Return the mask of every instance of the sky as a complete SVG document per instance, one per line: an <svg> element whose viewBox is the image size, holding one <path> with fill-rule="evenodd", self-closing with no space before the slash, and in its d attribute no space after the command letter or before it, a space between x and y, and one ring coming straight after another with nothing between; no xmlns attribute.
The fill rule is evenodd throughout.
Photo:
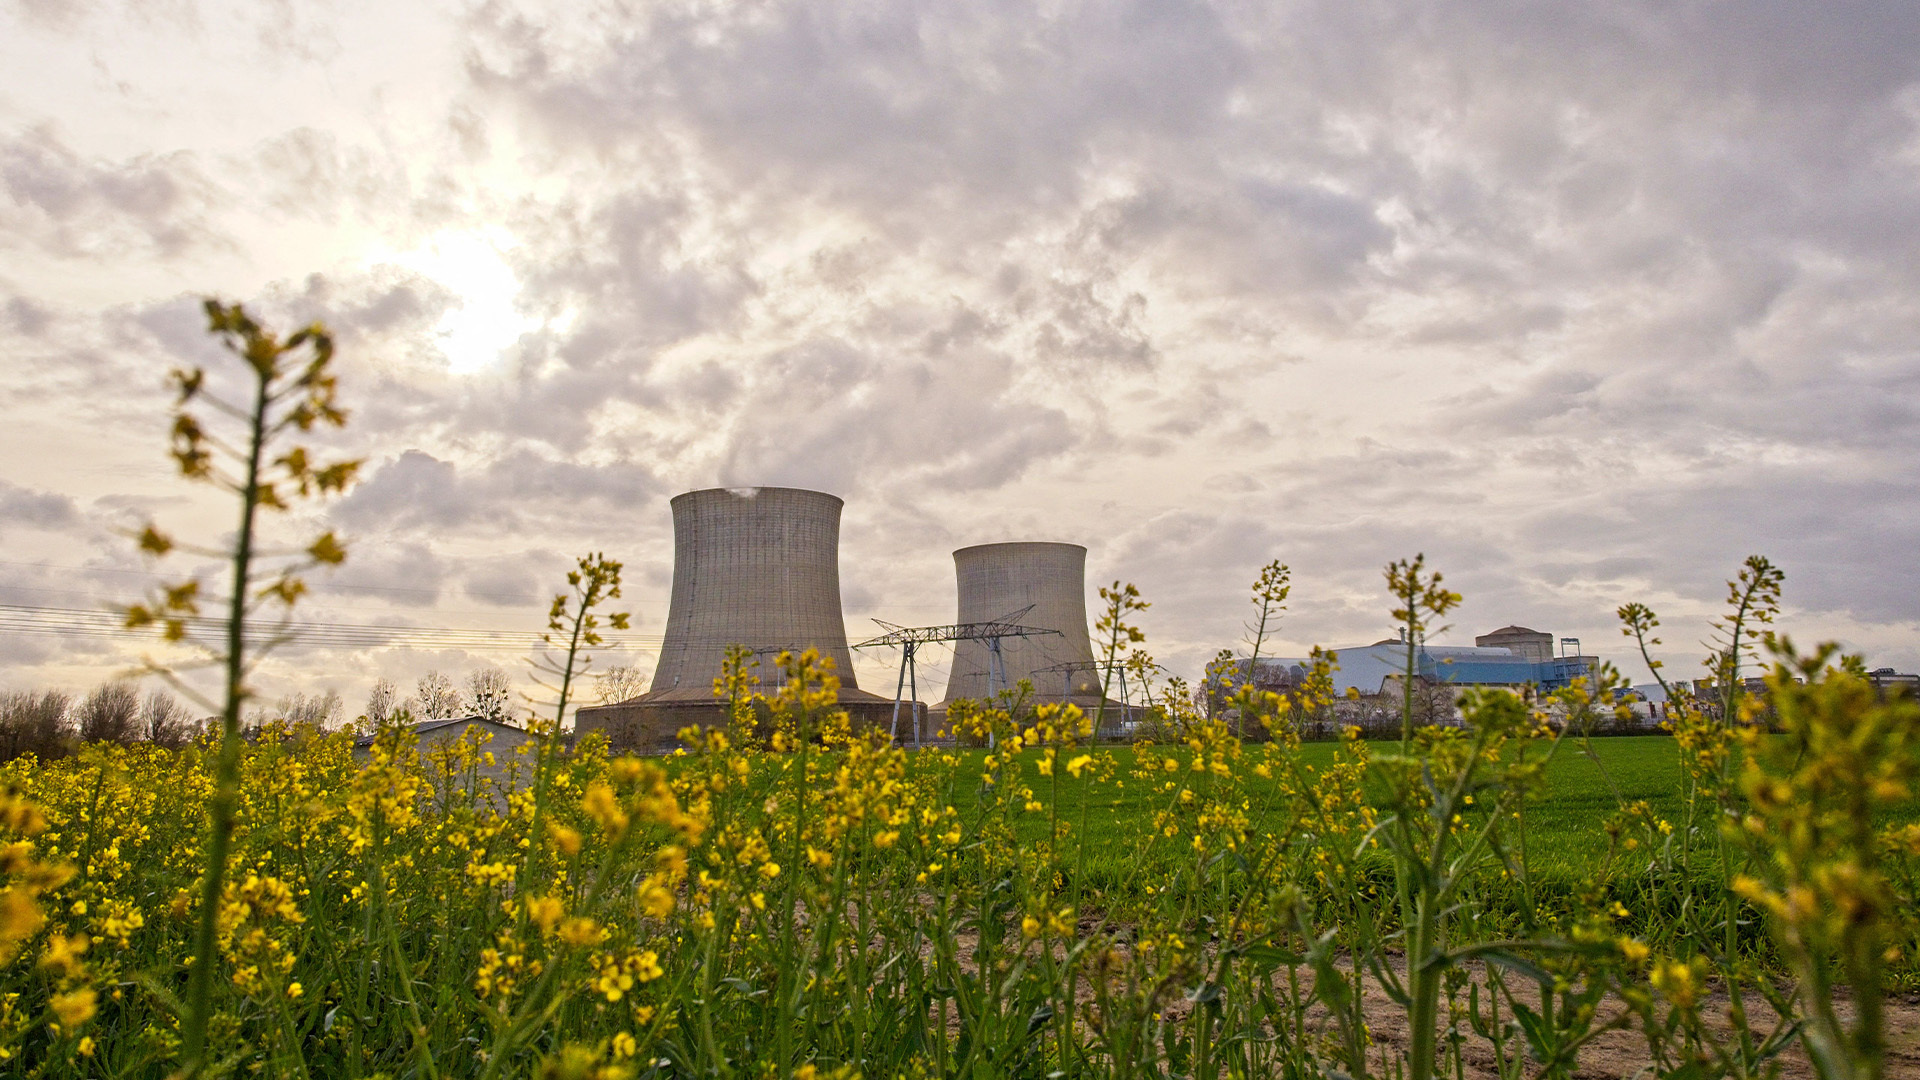
<svg viewBox="0 0 1920 1080"><path fill-rule="evenodd" d="M373 680L499 664L524 681L523 648L574 557L596 550L621 561L635 629L599 663L651 669L672 575L671 495L709 486L799 485L844 497L840 577L849 632L954 618L953 548L1010 539L1087 545L1089 584L1136 583L1149 652L1186 677L1244 636L1248 588L1268 560L1289 565L1295 589L1267 654L1389 637L1383 565L1420 552L1465 599L1436 640L1456 644L1513 622L1572 638L1645 680L1613 613L1634 599L1659 611L1668 673L1690 678L1739 561L1760 552L1786 570L1784 631L1864 653L1870 665L1920 670L1920 9L1909 0L1524 2L1520 0L725 3L0 0L0 605L104 612L197 567L190 559L144 562L127 534L149 521L217 545L233 528L232 506L178 479L166 455L168 369L221 362L198 309L204 295L242 301L273 325L331 327L348 426L317 446L366 461L356 488L275 522L288 540L337 528L351 554L298 609L303 621L424 628L407 648L288 647L257 672L262 696L339 691L355 712ZM134 635L0 630L0 689L89 687L163 651ZM896 658L876 652L856 664L862 686L890 691ZM445 630L499 630L513 647L475 651Z"/></svg>

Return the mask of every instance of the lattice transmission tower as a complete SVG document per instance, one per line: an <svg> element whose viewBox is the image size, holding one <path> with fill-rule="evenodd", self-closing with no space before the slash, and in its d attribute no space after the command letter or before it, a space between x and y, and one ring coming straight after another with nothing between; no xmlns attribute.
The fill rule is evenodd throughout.
<svg viewBox="0 0 1920 1080"><path fill-rule="evenodd" d="M854 649L888 646L897 646L904 650L893 708L891 738L897 743L901 707L904 701L912 701L914 745L917 749L922 743L922 726L917 690L916 650L922 644L978 640L985 643L989 652L989 693L1007 688L1000 643L1003 638L1058 635L1060 631L1022 625L1018 622L1032 610L1033 604L993 620L919 627L902 627L877 619L872 620L888 631L884 635L853 645Z"/></svg>

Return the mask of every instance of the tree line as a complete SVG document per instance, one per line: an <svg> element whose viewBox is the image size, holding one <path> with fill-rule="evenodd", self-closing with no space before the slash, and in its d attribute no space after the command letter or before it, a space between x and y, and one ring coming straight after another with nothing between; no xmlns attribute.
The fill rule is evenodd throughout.
<svg viewBox="0 0 1920 1080"><path fill-rule="evenodd" d="M143 742L170 748L181 748L204 730L212 718L198 714L171 691L156 688L143 694L135 680L113 679L80 696L58 689L0 691L0 761L30 754L45 761L69 755L82 743L104 742L125 745ZM516 723L523 711L506 670L490 665L468 672L459 680L436 668L418 678L411 693L403 696L398 685L386 677L377 680L361 713L349 719L342 696L333 690L312 694L295 693L249 710L245 726L254 730L276 721L295 728L337 729L351 722L373 727L405 718L415 721L477 716L503 723ZM644 691L643 677L634 669L616 666L597 678L594 694L602 704L624 700Z"/></svg>

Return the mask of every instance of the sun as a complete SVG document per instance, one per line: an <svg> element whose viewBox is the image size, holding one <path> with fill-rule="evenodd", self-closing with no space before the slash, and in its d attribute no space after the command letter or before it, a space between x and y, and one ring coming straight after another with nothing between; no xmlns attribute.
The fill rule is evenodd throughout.
<svg viewBox="0 0 1920 1080"><path fill-rule="evenodd" d="M496 366L503 352L539 322L515 309L521 283L504 255L517 244L503 229L482 229L441 232L417 249L393 255L384 260L429 277L455 295L456 303L434 328L437 343L453 373L470 374Z"/></svg>

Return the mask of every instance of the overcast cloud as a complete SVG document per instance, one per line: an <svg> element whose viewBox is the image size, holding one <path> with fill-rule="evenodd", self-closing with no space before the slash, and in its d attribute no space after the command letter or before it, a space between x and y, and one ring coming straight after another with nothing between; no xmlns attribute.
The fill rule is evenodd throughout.
<svg viewBox="0 0 1920 1080"><path fill-rule="evenodd" d="M349 428L329 442L368 461L361 486L300 524L341 528L354 553L303 618L534 631L570 557L595 549L625 561L639 645L665 621L673 493L716 484L817 486L847 499L841 562L849 628L951 619L953 547L1006 539L1086 543L1091 580L1139 583L1150 650L1185 675L1239 636L1247 586L1270 558L1291 563L1297 587L1279 648L1367 642L1390 633L1379 567L1422 550L1467 597L1450 641L1516 622L1581 640L1630 669L1611 611L1637 598L1662 612L1675 669L1687 664L1739 559L1762 551L1787 569L1788 630L1841 640L1875 663L1920 669L1920 260L1920 9L1905 0L1812 3L1240 2L476 3L127 4L18 0L0 10L0 571L0 603L95 608L132 599L152 580L119 531L149 516L217 540L227 508L174 480L164 459L167 368L211 359L195 298L217 292L287 324L322 318L338 332ZM263 673L268 694L338 689L356 703L372 680L502 657L388 650L288 655ZM87 685L136 658L141 643L0 636L6 686ZM889 683L888 658L872 657L860 676Z"/></svg>

